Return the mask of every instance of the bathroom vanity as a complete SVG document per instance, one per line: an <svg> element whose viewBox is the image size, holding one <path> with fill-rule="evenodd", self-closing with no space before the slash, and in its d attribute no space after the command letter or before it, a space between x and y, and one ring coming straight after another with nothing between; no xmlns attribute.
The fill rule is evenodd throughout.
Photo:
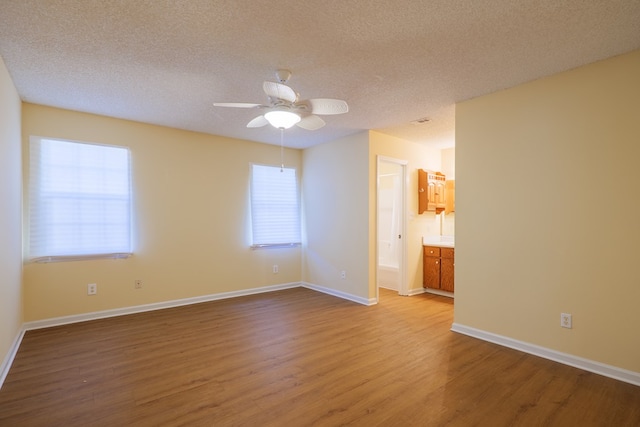
<svg viewBox="0 0 640 427"><path fill-rule="evenodd" d="M437 236L435 237L423 237L423 287L428 291L436 291L433 293L442 293L451 297L454 291L454 267L455 253L453 236Z"/></svg>

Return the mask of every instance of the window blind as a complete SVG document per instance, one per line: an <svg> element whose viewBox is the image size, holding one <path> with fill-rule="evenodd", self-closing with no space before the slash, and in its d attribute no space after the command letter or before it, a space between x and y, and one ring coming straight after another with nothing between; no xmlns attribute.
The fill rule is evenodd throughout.
<svg viewBox="0 0 640 427"><path fill-rule="evenodd" d="M130 153L128 148L33 137L30 143L29 216L29 258L38 261L49 261L72 257L88 257L100 255L119 257L131 253L131 210Z"/></svg>
<svg viewBox="0 0 640 427"><path fill-rule="evenodd" d="M253 247L293 245L301 244L301 231L300 210L296 174L296 168L289 168L251 164L251 209L252 239Z"/></svg>

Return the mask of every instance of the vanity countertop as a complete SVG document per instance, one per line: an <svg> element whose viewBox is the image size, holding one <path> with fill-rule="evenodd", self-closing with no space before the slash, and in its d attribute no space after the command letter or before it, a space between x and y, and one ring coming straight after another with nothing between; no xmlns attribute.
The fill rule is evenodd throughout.
<svg viewBox="0 0 640 427"><path fill-rule="evenodd" d="M455 242L454 236L450 236L442 235L444 236L437 235L439 236L423 236L422 239L423 245L428 246L445 247L450 248L454 248Z"/></svg>

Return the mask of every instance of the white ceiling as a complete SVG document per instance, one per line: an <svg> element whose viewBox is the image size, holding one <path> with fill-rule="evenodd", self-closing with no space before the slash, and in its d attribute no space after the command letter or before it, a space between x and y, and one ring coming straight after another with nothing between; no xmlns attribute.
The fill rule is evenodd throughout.
<svg viewBox="0 0 640 427"><path fill-rule="evenodd" d="M454 103L640 48L640 0L383 0L335 0L315 1L293 0L110 0L1 0L0 5L0 53L23 101L179 128L279 145L279 131L270 127L247 129L245 124L260 113L254 110L213 107L212 102L267 102L261 86L264 80L275 80L274 71L286 67L294 73L288 83L304 98L337 98L347 100L351 111L341 116L324 116L328 125L316 132L295 128L285 132L285 146L303 148L371 128L404 139L443 148L454 144ZM426 116L432 120L426 125L413 125L409 122Z"/></svg>

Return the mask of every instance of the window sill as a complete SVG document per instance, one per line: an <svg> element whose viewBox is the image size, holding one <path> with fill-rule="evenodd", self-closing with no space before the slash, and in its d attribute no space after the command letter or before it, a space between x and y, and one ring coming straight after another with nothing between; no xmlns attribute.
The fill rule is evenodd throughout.
<svg viewBox="0 0 640 427"><path fill-rule="evenodd" d="M299 243L283 243L279 244L255 244L250 246L251 249L261 249L280 248L288 248L299 247L302 245Z"/></svg>
<svg viewBox="0 0 640 427"><path fill-rule="evenodd" d="M30 259L29 262L42 263L62 262L71 261L98 260L96 259L125 259L133 255L132 253L111 253L109 254L102 254L80 255L52 256L47 256Z"/></svg>

